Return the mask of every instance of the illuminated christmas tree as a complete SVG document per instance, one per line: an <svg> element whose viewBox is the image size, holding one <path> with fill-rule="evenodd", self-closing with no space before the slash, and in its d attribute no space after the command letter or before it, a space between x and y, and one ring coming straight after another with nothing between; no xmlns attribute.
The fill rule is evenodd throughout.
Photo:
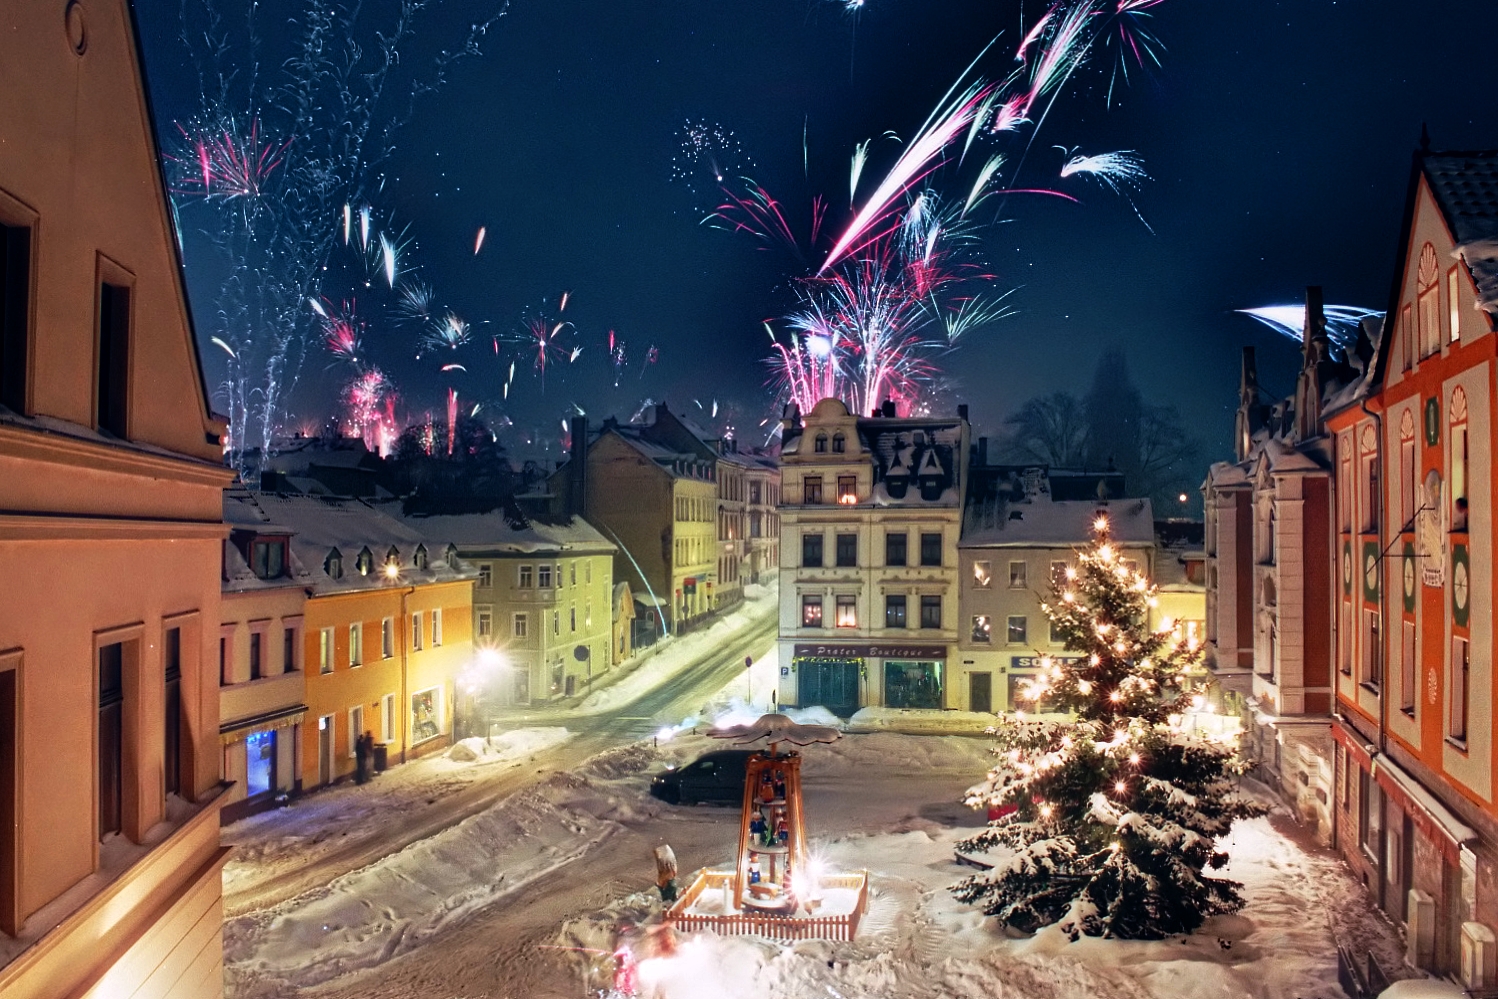
<svg viewBox="0 0 1498 999"><path fill-rule="evenodd" d="M1004 846L1012 855L954 887L956 896L1026 932L1059 922L1069 934L1150 940L1192 932L1210 915L1237 911L1243 904L1239 883L1208 874L1228 861L1216 843L1236 819L1264 814L1264 808L1238 794L1233 779L1248 769L1233 744L1195 734L1182 721L1202 704L1199 645L1167 619L1151 630L1154 588L1110 540L1105 516L1095 522L1096 539L1053 584L1053 599L1041 605L1071 656L1042 658L1040 670L1020 693L1037 708L1043 703L1050 719L1006 714L996 727L998 764L967 796L970 806L995 808L1002 814L963 846L976 852Z"/></svg>

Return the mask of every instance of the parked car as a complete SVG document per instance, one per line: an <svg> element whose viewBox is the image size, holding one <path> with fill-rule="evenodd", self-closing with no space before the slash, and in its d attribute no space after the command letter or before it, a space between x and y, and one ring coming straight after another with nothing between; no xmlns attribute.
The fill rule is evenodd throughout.
<svg viewBox="0 0 1498 999"><path fill-rule="evenodd" d="M737 805L742 802L747 768L747 761L753 754L753 750L727 750L707 753L684 767L670 767L652 780L651 795L673 804L695 804L701 802L729 805Z"/></svg>

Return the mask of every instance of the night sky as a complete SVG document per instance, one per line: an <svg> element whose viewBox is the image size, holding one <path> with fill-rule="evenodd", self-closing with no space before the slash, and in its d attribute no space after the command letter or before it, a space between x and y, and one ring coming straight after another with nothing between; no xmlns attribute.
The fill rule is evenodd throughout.
<svg viewBox="0 0 1498 999"><path fill-rule="evenodd" d="M573 402L593 416L630 415L644 397L668 399L674 409L717 401L746 440L771 411L762 320L784 314L793 262L741 236L700 224L715 202L710 184L694 192L672 174L686 120L708 120L731 130L747 157L743 169L799 214L819 191L832 203L831 226L846 219L849 160L854 144L889 130L907 138L989 38L1006 33L981 68L1003 74L1019 36L1021 5L1003 0L870 0L855 19L833 1L515 0L484 39L482 56L453 66L445 90L424 99L400 134L380 203L415 240L409 260L479 335L452 357L470 370L444 373L398 328L371 329L366 338L399 385L406 413L439 408L445 385L528 429L552 440ZM1289 392L1298 355L1295 345L1231 310L1299 300L1304 284L1322 283L1331 303L1384 307L1411 155L1427 122L1436 148L1484 148L1498 143L1490 65L1498 5L1486 0L1420 5L1373 0L1296 0L1282 3L1169 0L1156 8L1152 27L1166 47L1162 67L1134 76L1104 107L1110 57L1084 68L1050 114L1024 161L1016 186L1062 186L1082 203L1013 195L984 237L984 256L1018 314L975 332L946 360L950 402L967 401L981 433L1030 396L1061 387L1084 391L1102 350L1121 345L1148 401L1175 403L1215 457L1229 449L1240 347L1258 345L1262 380L1275 393ZM544 387L522 361L508 404L497 402L506 361L493 357L489 338L538 310L554 310L564 289L582 353L574 365L553 364ZM197 79L187 69L175 3L138 4L155 104L163 137L199 107ZM1064 155L1051 146L1138 151L1153 179L1132 196L1153 235L1124 200L1095 185L1056 177ZM185 261L211 386L223 357L208 346L214 294L203 236L184 224ZM307 364L296 410L313 423L331 411L344 374L317 356ZM419 42L458 40L479 6L465 2L419 21ZM630 362L617 389L603 340L613 328L628 346ZM861 192L895 159L898 145L876 140ZM264 0L259 9L292 17L301 4ZM482 253L472 254L478 227L488 227ZM1043 9L1031 0L1024 24Z"/></svg>

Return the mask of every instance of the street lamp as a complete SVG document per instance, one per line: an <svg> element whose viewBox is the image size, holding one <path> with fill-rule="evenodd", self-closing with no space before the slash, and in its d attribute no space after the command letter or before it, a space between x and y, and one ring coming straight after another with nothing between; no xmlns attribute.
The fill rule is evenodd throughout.
<svg viewBox="0 0 1498 999"><path fill-rule="evenodd" d="M507 664L505 656L497 649L489 647L479 649L463 678L463 686L470 699L470 703L476 708L477 702L482 701L485 707L483 718L485 739L489 741L491 736L489 719L487 710L491 697L484 696L498 674Z"/></svg>

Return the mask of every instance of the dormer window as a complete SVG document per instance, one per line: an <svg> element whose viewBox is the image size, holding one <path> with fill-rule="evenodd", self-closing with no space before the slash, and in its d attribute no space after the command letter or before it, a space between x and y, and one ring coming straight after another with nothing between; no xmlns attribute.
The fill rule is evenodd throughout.
<svg viewBox="0 0 1498 999"><path fill-rule="evenodd" d="M361 575L368 576L373 570L373 554L367 546L361 549L356 558L356 571Z"/></svg>
<svg viewBox="0 0 1498 999"><path fill-rule="evenodd" d="M818 434L815 439L814 444L814 453L826 453L828 449L828 438L826 434Z"/></svg>
<svg viewBox="0 0 1498 999"><path fill-rule="evenodd" d="M255 576L261 579L275 579L286 575L286 540L282 538L256 539L251 545L250 567Z"/></svg>
<svg viewBox="0 0 1498 999"><path fill-rule="evenodd" d="M393 567L398 569L400 564L400 558L398 548L392 545L387 551L385 562L387 568Z"/></svg>
<svg viewBox="0 0 1498 999"><path fill-rule="evenodd" d="M415 568L420 571L426 571L428 568L428 554L427 550L423 544L419 544L416 549L414 554L413 561Z"/></svg>
<svg viewBox="0 0 1498 999"><path fill-rule="evenodd" d="M328 553L323 564L324 571L330 578L337 579L341 579L343 575L341 556L339 550L335 547Z"/></svg>
<svg viewBox="0 0 1498 999"><path fill-rule="evenodd" d="M445 560L449 569L457 571L459 563L459 556L458 551L455 545L450 543L445 550Z"/></svg>
<svg viewBox="0 0 1498 999"><path fill-rule="evenodd" d="M832 449L833 453L840 454L845 453L846 449L846 440L845 435L841 433L836 433L832 439Z"/></svg>

